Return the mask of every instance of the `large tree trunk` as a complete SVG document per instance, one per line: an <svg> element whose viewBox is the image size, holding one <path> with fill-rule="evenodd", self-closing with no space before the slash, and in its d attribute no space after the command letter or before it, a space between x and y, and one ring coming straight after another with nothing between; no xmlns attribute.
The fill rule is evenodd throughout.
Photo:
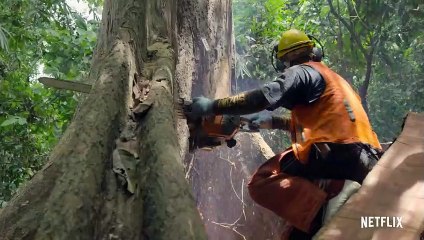
<svg viewBox="0 0 424 240"><path fill-rule="evenodd" d="M175 97L190 98L192 86L196 96L200 94L215 98L230 94L232 47L231 34L232 28L230 0L181 0L177 2L169 0L105 0L102 25L89 79L95 85L62 138L52 153L48 162L26 186L22 187L6 208L0 212L0 239L206 239L204 223L210 239L236 239L245 236L249 239L276 239L281 225L273 214L255 205L246 195L245 185L254 169L272 154L259 135L255 135L253 145L248 134L239 136L239 145L234 149L223 148L210 153L200 152L194 157L188 154L188 168L188 172L184 174L182 157L186 155L187 143L187 128L184 120L177 120L173 110ZM190 177L196 196L196 203L203 215L203 223L199 215L185 176Z"/></svg>
<svg viewBox="0 0 424 240"><path fill-rule="evenodd" d="M181 96L190 96L190 85L178 85L190 80L183 77L188 71L175 78L176 56L194 66L193 59L184 58L183 50L192 51L196 48L185 45L196 44L192 38L198 34L185 26L184 21L191 21L192 26L205 25L206 19L196 18L196 13L183 4L168 0L105 0L102 24L97 48L89 78L94 82L93 89L62 138L53 151L47 164L27 185L22 188L0 215L0 239L206 239L204 228L184 176L180 147L186 137L184 130L177 135L173 101L178 89ZM199 0L203 5L208 2ZM177 37L177 33L185 35Z"/></svg>

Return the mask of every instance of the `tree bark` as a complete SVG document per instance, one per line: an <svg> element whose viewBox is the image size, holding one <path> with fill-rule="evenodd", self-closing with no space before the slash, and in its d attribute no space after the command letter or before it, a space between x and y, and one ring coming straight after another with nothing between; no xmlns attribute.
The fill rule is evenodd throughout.
<svg viewBox="0 0 424 240"><path fill-rule="evenodd" d="M182 18L192 22L194 26L203 25L206 19L194 18L195 13L185 9L185 5L169 0L105 0L101 30L89 77L94 84L93 89L52 153L47 164L18 193L0 213L0 239L206 239L204 228L184 176L180 145L184 146L186 137L184 131L177 133L176 120L173 109L175 96L189 96L191 88L181 76L189 73L175 73L176 59L195 65L194 60L185 58L182 50L192 51L184 41L197 34L189 28L184 28Z"/></svg>

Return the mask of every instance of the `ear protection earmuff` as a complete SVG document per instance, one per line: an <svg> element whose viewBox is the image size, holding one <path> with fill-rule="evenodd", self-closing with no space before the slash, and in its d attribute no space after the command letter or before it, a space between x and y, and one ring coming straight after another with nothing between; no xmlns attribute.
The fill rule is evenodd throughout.
<svg viewBox="0 0 424 240"><path fill-rule="evenodd" d="M276 72L283 72L285 69L289 67L285 62L279 59L278 59L277 55L278 49L278 44L274 46L271 55L271 62L273 67ZM276 60L274 64L274 59Z"/></svg>
<svg viewBox="0 0 424 240"><path fill-rule="evenodd" d="M273 67L276 72L282 72L284 71L286 67L284 63L280 60L277 57L278 48L278 44L276 44L273 48L271 54L271 62ZM274 61L274 60L276 60L275 64Z"/></svg>
<svg viewBox="0 0 424 240"><path fill-rule="evenodd" d="M314 40L319 44L320 48L319 48L315 46L313 47L311 57L312 61L319 62L325 57L324 48L320 41L312 35L307 35L309 39Z"/></svg>

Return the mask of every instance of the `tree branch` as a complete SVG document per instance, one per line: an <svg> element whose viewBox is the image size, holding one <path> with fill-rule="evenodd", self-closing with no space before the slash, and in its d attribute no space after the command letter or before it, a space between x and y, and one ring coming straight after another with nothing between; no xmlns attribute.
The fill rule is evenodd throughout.
<svg viewBox="0 0 424 240"><path fill-rule="evenodd" d="M350 16L354 16L352 15L356 14L355 17L358 18L361 23L364 27L366 29L369 31L370 31L370 28L360 16L355 5L352 5L352 2L349 0L348 0L344 2L348 3L347 4L348 9Z"/></svg>
<svg viewBox="0 0 424 240"><path fill-rule="evenodd" d="M373 57L375 50L378 46L381 41L381 36L382 24L378 24L376 30L375 30L373 35L370 40L370 46L369 53L365 56L367 65L366 66L366 72L364 81L360 89L360 96L362 100L362 103L367 113L368 113L367 98L366 99L369 85L371 80L372 68ZM382 15L381 18L381 22L383 23L387 12L386 10Z"/></svg>
<svg viewBox="0 0 424 240"><path fill-rule="evenodd" d="M365 56L367 56L367 51L362 45L362 43L358 35L356 34L354 29L352 25L350 24L336 11L332 2L332 0L327 0L328 3L330 8L331 13L338 19L339 19L348 30L355 42L357 43L358 47L360 50L364 55Z"/></svg>

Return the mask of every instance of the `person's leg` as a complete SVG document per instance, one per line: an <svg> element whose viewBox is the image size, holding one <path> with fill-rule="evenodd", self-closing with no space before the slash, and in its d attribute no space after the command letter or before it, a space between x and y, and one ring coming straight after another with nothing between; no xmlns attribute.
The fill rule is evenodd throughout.
<svg viewBox="0 0 424 240"><path fill-rule="evenodd" d="M306 179L311 182L313 179L308 174L312 171L309 169L311 166L307 164L306 165L302 163L296 159L293 153L289 155L285 156L285 158L280 161L280 171L292 176L298 176ZM312 220L309 232L306 232L294 227L291 228L289 235L288 240L310 240L318 232L322 225L323 209L322 206L318 212Z"/></svg>
<svg viewBox="0 0 424 240"><path fill-rule="evenodd" d="M323 205L326 201L327 196L326 192L321 189L311 181L302 177L302 166L298 165L298 161L293 157L291 149L270 159L259 167L252 177L248 185L249 194L256 203L270 210L287 221L293 226L305 232L309 232L314 224L313 220ZM287 167L288 171L283 173L280 169L280 163L285 163Z"/></svg>
<svg viewBox="0 0 424 240"><path fill-rule="evenodd" d="M294 154L287 155L280 163L280 171L293 176L299 176L307 179L311 181L321 179L338 179L342 180L349 179L361 183L365 177L377 162L379 157L363 144L338 144L328 143L331 150L325 159L314 149L311 153L309 161L307 164L303 164L295 158ZM307 233L295 228L293 229L289 239L311 239L322 226L323 212L322 208L315 217L311 225L311 230Z"/></svg>
<svg viewBox="0 0 424 240"><path fill-rule="evenodd" d="M299 176L309 179L311 178L307 175L310 171L308 170L309 166L302 163L298 160L295 157L293 152L290 152L292 153L286 155L280 162L280 171L292 176Z"/></svg>
<svg viewBox="0 0 424 240"><path fill-rule="evenodd" d="M327 143L331 150L327 156L324 159L315 148L311 153L308 164L303 164L294 158L289 161L280 163L281 170L292 175L302 176L310 180L327 179L337 179L344 180L348 179L356 182L361 183L368 173L370 172L377 162L379 157L375 152L367 146L362 144L341 144ZM319 230L322 227L324 216L323 208L314 218L310 233L306 233L294 227L289 239L311 239Z"/></svg>

